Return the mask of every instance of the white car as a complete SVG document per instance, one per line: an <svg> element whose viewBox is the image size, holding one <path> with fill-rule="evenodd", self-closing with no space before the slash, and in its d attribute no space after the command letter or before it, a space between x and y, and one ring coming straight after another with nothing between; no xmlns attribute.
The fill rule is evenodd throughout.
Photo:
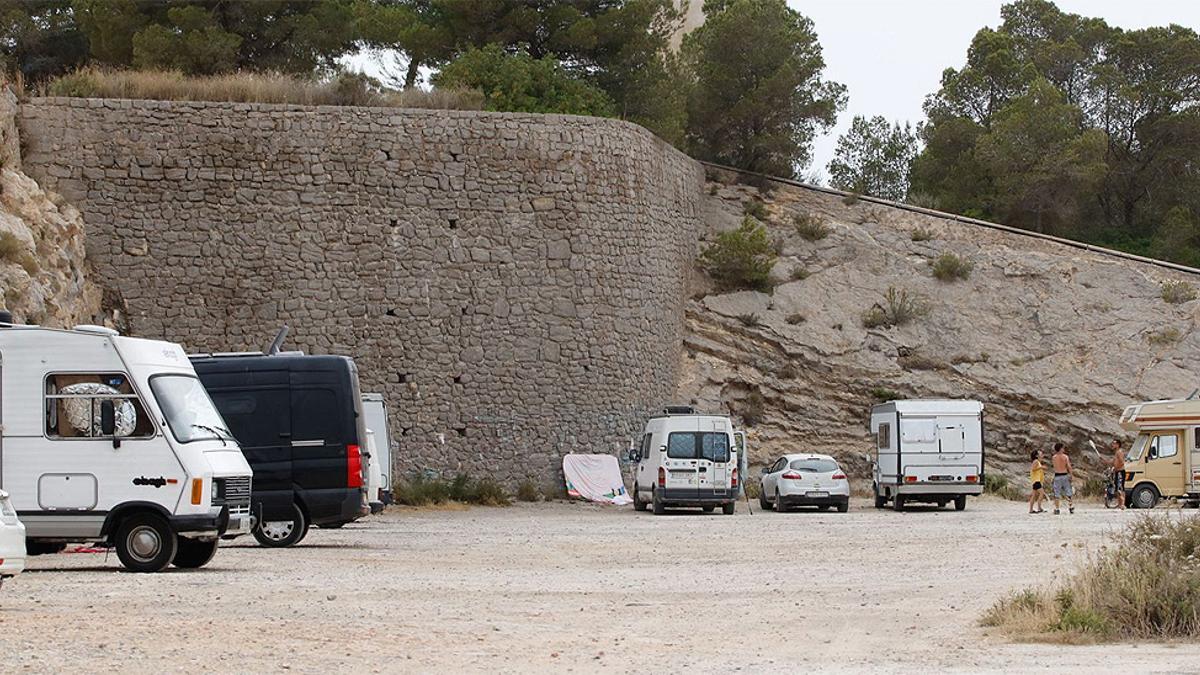
<svg viewBox="0 0 1200 675"><path fill-rule="evenodd" d="M763 509L774 509L781 512L795 506L815 506L820 509L836 507L839 512L846 512L848 508L850 489L847 477L834 458L827 455L811 454L788 454L780 457L762 471L760 501Z"/></svg>
<svg viewBox="0 0 1200 675"><path fill-rule="evenodd" d="M7 579L21 573L24 569L26 552L25 541L26 532L24 527L18 518L7 492L0 490L0 586Z"/></svg>

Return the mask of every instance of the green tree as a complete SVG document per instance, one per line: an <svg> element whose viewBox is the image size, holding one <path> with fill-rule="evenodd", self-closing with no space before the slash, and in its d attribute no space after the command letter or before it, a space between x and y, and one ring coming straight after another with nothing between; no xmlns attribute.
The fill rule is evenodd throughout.
<svg viewBox="0 0 1200 675"><path fill-rule="evenodd" d="M685 37L683 51L694 82L688 106L688 143L692 153L701 158L765 173L791 177L810 161L812 140L818 129L831 127L845 102L845 86L821 79L825 64L811 21L789 7L781 0L727 0L705 3L706 23Z"/></svg>
<svg viewBox="0 0 1200 675"><path fill-rule="evenodd" d="M28 82L39 82L73 69L84 63L88 57L88 41L77 25L70 0L0 0L0 56L7 72L20 72Z"/></svg>
<svg viewBox="0 0 1200 675"><path fill-rule="evenodd" d="M435 85L443 87L476 89L483 93L486 109L498 111L581 114L586 115L611 115L613 111L612 103L603 91L573 77L561 67L557 59L547 56L537 59L523 52L511 53L494 44L483 48L469 50L444 67L434 78Z"/></svg>
<svg viewBox="0 0 1200 675"><path fill-rule="evenodd" d="M242 39L239 35L224 30L217 22L214 14L196 6L173 7L168 10L168 25L153 23L132 36L133 64L140 68L174 69L191 74L209 74L233 70L237 64L238 52Z"/></svg>
<svg viewBox="0 0 1200 675"><path fill-rule="evenodd" d="M776 257L765 226L750 216L746 216L738 229L718 234L715 242L704 249L700 257L700 264L722 291L741 290L769 291L772 287L770 276Z"/></svg>
<svg viewBox="0 0 1200 675"><path fill-rule="evenodd" d="M839 189L899 201L907 196L911 166L918 150L918 140L910 125L890 124L885 118L878 116L868 119L862 116L855 116L849 130L839 138L835 156L828 166L831 186Z"/></svg>

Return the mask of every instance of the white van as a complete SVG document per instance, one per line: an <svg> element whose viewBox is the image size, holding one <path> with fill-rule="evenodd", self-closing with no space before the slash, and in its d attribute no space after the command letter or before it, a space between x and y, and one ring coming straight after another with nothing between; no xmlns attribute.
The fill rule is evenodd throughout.
<svg viewBox="0 0 1200 675"><path fill-rule="evenodd" d="M179 344L123 337L111 329L83 325L70 330L14 325L8 315L0 319L0 487L8 492L26 528L30 553L57 552L69 542L94 542L115 547L122 565L135 572L159 571L170 565L191 568L204 566L214 555L219 539L249 533L251 470Z"/></svg>
<svg viewBox="0 0 1200 675"><path fill-rule="evenodd" d="M391 457L391 450L388 415L383 395L376 393L363 393L362 398L362 407L367 427L374 432L375 444L375 449L372 453L372 463L377 464L380 474L381 481L378 495L370 494L371 502L378 501L385 505L392 504Z"/></svg>
<svg viewBox="0 0 1200 675"><path fill-rule="evenodd" d="M873 485L875 508L883 508L890 500L895 510L903 510L906 503L921 502L945 505L953 501L956 511L965 509L967 496L982 494L984 473L983 406L979 401L961 400L900 400L877 405L872 408L870 427L874 440Z"/></svg>
<svg viewBox="0 0 1200 675"><path fill-rule="evenodd" d="M662 514L667 507L701 507L707 513L720 506L725 514L733 514L740 491L739 454L745 446L744 433L735 432L729 417L697 414L693 408L684 405L665 408L664 414L651 418L647 423L640 441L634 443L629 452L629 460L636 465L632 489L635 509L643 512L651 505L655 514Z"/></svg>
<svg viewBox="0 0 1200 675"><path fill-rule="evenodd" d="M382 501L382 483L381 458L377 449L377 437L374 431L368 427L366 431L366 451L363 456L367 464L367 493L370 512L374 514L381 512L385 506Z"/></svg>

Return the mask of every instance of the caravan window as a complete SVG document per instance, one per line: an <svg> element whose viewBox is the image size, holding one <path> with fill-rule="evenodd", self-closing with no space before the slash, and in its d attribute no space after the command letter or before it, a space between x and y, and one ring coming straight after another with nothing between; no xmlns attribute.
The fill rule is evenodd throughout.
<svg viewBox="0 0 1200 675"><path fill-rule="evenodd" d="M931 419L915 419L913 420L904 420L901 424L901 428L902 442L905 444L924 443L935 443L938 439L936 421Z"/></svg>
<svg viewBox="0 0 1200 675"><path fill-rule="evenodd" d="M730 458L729 436L722 432L675 432L668 435L667 456L674 459L704 459L716 462L727 462Z"/></svg>
<svg viewBox="0 0 1200 675"><path fill-rule="evenodd" d="M1150 446L1149 459L1162 459L1176 456L1178 452L1177 441L1177 437L1173 434L1155 436Z"/></svg>
<svg viewBox="0 0 1200 675"><path fill-rule="evenodd" d="M890 449L890 423L881 423L878 428L877 437L877 449L884 450Z"/></svg>
<svg viewBox="0 0 1200 675"><path fill-rule="evenodd" d="M112 401L114 405L116 435L125 438L151 437L155 434L154 426L125 374L117 373L93 374L65 373L48 375L45 382L45 430L48 437L57 439L102 437L101 418L101 404L107 400Z"/></svg>

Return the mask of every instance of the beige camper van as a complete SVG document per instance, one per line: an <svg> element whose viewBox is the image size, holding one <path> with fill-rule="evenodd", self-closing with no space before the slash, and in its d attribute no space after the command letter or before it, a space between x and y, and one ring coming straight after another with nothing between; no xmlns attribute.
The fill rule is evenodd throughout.
<svg viewBox="0 0 1200 675"><path fill-rule="evenodd" d="M1200 400L1194 399L1151 401L1126 407L1119 422L1123 429L1139 432L1127 453L1125 484L1127 503L1139 508L1153 508L1162 498L1176 498L1200 501L1200 450L1197 436L1200 432Z"/></svg>

